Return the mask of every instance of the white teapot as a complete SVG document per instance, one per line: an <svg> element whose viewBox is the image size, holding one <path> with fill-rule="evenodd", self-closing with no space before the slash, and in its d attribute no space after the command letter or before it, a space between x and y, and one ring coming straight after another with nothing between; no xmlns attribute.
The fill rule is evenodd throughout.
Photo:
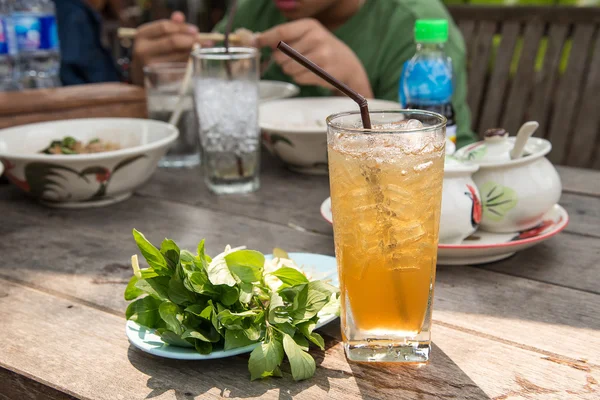
<svg viewBox="0 0 600 400"><path fill-rule="evenodd" d="M439 240L440 244L458 244L473 233L478 227L481 220L482 211L480 197L478 190L472 178L473 173L478 170L479 166L468 163L464 163L452 156L447 156L445 161L444 174Z"/></svg>
<svg viewBox="0 0 600 400"><path fill-rule="evenodd" d="M502 129L490 129L486 131L484 140L458 150L455 154L457 158L470 161L479 165L479 170L472 176L481 196L483 212L480 229L492 232L517 232L532 228L541 223L543 217L559 200L562 188L559 176L555 168L544 156L551 151L551 143L545 139L529 137L538 126L534 121L523 126L516 138L508 137L508 133Z"/></svg>

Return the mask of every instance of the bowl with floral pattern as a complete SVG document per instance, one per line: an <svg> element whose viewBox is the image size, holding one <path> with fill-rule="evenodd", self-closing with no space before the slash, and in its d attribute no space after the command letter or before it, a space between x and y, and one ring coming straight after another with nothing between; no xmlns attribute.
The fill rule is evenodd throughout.
<svg viewBox="0 0 600 400"><path fill-rule="evenodd" d="M357 109L356 103L349 98L339 97L324 97L310 98L306 97L272 101L261 104L259 110L259 123L262 133L263 143L267 149L284 163L289 168L298 172L310 174L328 174L327 157L327 128L325 120L327 116L337 113ZM389 101L372 99L368 101L370 110L392 110L401 108L400 103Z"/></svg>
<svg viewBox="0 0 600 400"><path fill-rule="evenodd" d="M151 176L171 143L178 137L178 130L173 126L163 122L141 119L117 118L91 118L46 122L19 126L0 130L0 160L5 168L5 174L12 183L37 200L49 206L68 208L83 208L108 205L126 199ZM77 154L46 154L41 152L54 142L69 136L82 143L98 142L111 144L112 150L93 153Z"/></svg>
<svg viewBox="0 0 600 400"><path fill-rule="evenodd" d="M550 161L544 156L552 150L551 143L546 139L531 137L526 143L523 157L511 159L510 154L515 142L515 137L508 137L508 133L499 128L486 131L485 140L457 150L453 156L479 165L479 170L473 174L473 179L479 191L483 210L480 228L486 231L503 233L528 230L540 224L545 214L555 206L561 196L562 186L558 173Z"/></svg>

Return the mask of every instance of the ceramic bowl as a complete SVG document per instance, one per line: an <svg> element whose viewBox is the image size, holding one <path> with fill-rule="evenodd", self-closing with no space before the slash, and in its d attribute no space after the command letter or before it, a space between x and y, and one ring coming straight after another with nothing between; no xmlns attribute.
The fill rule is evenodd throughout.
<svg viewBox="0 0 600 400"><path fill-rule="evenodd" d="M439 239L440 244L459 244L466 238L476 231L481 221L482 209L479 192L472 178L473 173L477 171L479 167L475 164L465 163L451 156L447 156L445 162L441 213Z"/></svg>
<svg viewBox="0 0 600 400"><path fill-rule="evenodd" d="M127 198L152 175L160 159L179 134L176 128L166 123L152 120L120 118L96 118L94 119L79 119L30 124L0 130L0 159L6 169L5 173L9 180L36 199L48 205L58 207L80 208L107 205ZM50 155L38 153L47 147L52 140L59 140L66 136L71 136L86 143L95 138L119 144L120 150L89 154L67 155Z"/></svg>
<svg viewBox="0 0 600 400"><path fill-rule="evenodd" d="M268 102L260 105L259 112L259 124L262 131L263 143L270 152L280 159L290 168L299 172L313 174L327 174L327 127L325 121L326 117L332 114L357 109L357 105L351 99L340 97L321 97L319 98L302 98L288 99ZM369 110L401 109L400 103L381 100L369 100Z"/></svg>
<svg viewBox="0 0 600 400"><path fill-rule="evenodd" d="M300 91L299 87L291 83L277 81L265 80L261 80L259 83L259 98L261 102L264 102L276 100L293 97L297 95Z"/></svg>
<svg viewBox="0 0 600 400"><path fill-rule="evenodd" d="M487 159L485 156L490 150L485 142L481 142L459 149L454 155L459 158L471 160L479 165L479 170L473 175L473 179L480 192L483 209L481 229L491 232L503 233L508 232L522 231L535 227L541 223L545 214L559 201L562 189L560 178L554 166L544 156L550 152L552 147L548 140L531 137L526 144L524 156L515 160ZM514 137L506 138L509 149L514 145Z"/></svg>

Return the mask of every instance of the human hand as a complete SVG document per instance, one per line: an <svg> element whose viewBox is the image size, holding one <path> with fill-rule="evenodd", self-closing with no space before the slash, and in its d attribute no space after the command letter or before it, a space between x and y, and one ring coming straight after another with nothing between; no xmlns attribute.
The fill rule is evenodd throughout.
<svg viewBox="0 0 600 400"><path fill-rule="evenodd" d="M134 43L132 66L132 79L135 84L143 85L143 66L164 62L186 62L193 46L197 41L198 30L196 26L185 23L185 16L180 12L174 12L169 20L161 20L148 23L143 25L138 28ZM210 43L200 43L203 45L210 45Z"/></svg>
<svg viewBox="0 0 600 400"><path fill-rule="evenodd" d="M314 19L301 19L276 26L258 35L256 40L258 47L270 47L275 49L279 41L284 41L298 51L325 70L330 74L367 98L373 97L372 89L365 70L361 62L353 51L343 42L337 38L319 22ZM296 83L303 85L317 85L332 88L329 84L281 52L276 51L272 54L274 61L279 64L285 73L293 78Z"/></svg>

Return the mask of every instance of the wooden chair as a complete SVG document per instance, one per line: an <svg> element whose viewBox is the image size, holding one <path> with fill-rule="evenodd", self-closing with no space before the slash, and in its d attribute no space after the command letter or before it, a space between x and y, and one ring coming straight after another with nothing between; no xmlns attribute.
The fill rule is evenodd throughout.
<svg viewBox="0 0 600 400"><path fill-rule="evenodd" d="M502 126L514 135L522 123L528 120L538 120L541 126L536 135L550 140L554 148L548 157L553 163L573 166L600 169L600 7L510 7L454 6L449 9L464 36L468 53L468 100L473 116L473 129L480 134L488 128Z"/></svg>

